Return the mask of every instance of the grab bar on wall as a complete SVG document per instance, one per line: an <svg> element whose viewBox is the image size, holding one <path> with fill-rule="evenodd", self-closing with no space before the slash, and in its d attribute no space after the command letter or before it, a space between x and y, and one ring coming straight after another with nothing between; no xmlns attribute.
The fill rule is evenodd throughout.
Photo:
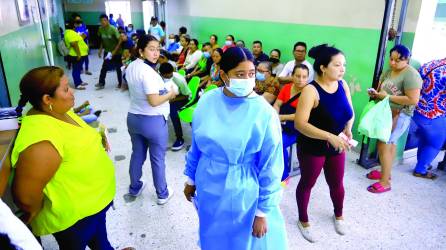
<svg viewBox="0 0 446 250"><path fill-rule="evenodd" d="M401 7L399 20L398 25L397 33L395 41L395 45L397 45L401 43L401 41L403 34L403 30L405 22L407 12L408 4L408 0L403 0L402 3Z"/></svg>
<svg viewBox="0 0 446 250"><path fill-rule="evenodd" d="M382 25L379 44L376 60L373 78L373 86L376 90L378 84L379 78L383 67L386 50L389 26L391 20L392 12L392 8L395 3L395 0L386 0ZM358 164L367 169L371 168L379 164L378 163L376 152L371 156L369 154L369 149L370 139L365 143L363 138L361 145L360 155L357 161Z"/></svg>

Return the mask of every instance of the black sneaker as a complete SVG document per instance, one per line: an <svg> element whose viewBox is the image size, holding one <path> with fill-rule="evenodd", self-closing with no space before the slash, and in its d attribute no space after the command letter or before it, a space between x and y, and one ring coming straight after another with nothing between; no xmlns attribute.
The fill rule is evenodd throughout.
<svg viewBox="0 0 446 250"><path fill-rule="evenodd" d="M182 139L177 139L174 143L171 148L172 151L178 151L182 149L184 145L184 140Z"/></svg>
<svg viewBox="0 0 446 250"><path fill-rule="evenodd" d="M102 112L101 110L98 110L94 112L94 115L99 118L99 117Z"/></svg>

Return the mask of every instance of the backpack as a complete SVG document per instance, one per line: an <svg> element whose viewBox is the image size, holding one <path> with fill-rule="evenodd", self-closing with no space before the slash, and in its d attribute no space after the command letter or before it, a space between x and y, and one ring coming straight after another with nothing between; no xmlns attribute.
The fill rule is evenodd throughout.
<svg viewBox="0 0 446 250"><path fill-rule="evenodd" d="M63 56L67 56L69 53L69 49L67 48L64 40L60 40L57 44L58 52Z"/></svg>

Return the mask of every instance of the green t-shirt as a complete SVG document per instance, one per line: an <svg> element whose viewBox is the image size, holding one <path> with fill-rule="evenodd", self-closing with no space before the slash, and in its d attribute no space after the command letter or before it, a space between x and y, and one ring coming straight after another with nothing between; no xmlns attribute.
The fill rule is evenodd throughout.
<svg viewBox="0 0 446 250"><path fill-rule="evenodd" d="M88 46L85 42L84 40L78 33L71 29L67 29L65 32L64 36L64 40L66 45L69 50L69 55L72 56L77 56L75 49L71 45L71 43L76 42L77 42L80 52L80 56L84 56L88 55Z"/></svg>
<svg viewBox="0 0 446 250"><path fill-rule="evenodd" d="M391 69L383 72L380 78L381 85L381 89L385 91L388 95L405 96L405 90L418 89L422 89L422 80L419 74L413 67L409 65L398 75L394 77L391 77ZM401 105L391 102L390 105L392 109L399 109L403 112L412 117L415 105Z"/></svg>
<svg viewBox="0 0 446 250"><path fill-rule="evenodd" d="M98 33L98 37L100 37L101 38L102 46L107 54L107 52L112 52L118 44L120 35L116 28L110 25L106 26L108 27L99 27ZM117 54L122 54L122 48L118 48Z"/></svg>

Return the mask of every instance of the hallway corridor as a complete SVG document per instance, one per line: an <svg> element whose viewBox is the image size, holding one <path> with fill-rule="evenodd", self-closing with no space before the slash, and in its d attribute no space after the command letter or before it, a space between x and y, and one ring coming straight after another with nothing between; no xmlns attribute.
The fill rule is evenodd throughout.
<svg viewBox="0 0 446 250"><path fill-rule="evenodd" d="M413 177L411 173L415 159L395 167L393 172L392 192L377 195L367 192L366 187L372 182L365 177L366 170L355 164L358 155L350 151L346 165L345 184L346 194L344 212L348 230L347 236L340 236L335 232L332 220L332 207L327 185L321 175L312 193L309 209L310 221L319 239L317 243L311 244L302 237L296 225L298 219L295 198L295 190L300 176L293 177L284 191L281 207L286 223L289 249L444 249L446 242L446 173L438 170L439 179L433 181ZM88 100L94 109L103 111L99 120L116 133L109 133L112 149L110 156L115 162L117 181L117 192L113 208L108 211L107 224L110 242L117 249L132 246L139 250L164 249L170 250L197 249L198 231L198 217L191 203L186 200L183 194L185 178L183 174L186 147L177 152L167 151L167 182L175 191L175 195L166 205L157 206L148 159L144 166L144 179L148 184L140 197L131 202L124 198L128 190L129 180L128 169L131 151L130 138L127 131L126 119L129 102L128 92L123 92L115 89L117 83L115 71L107 74L105 89L96 91L94 86L97 82L102 61L97 56L97 50L90 52L90 69L92 76L82 74L83 81L88 83L87 90L75 90L76 106ZM57 249L57 244L52 236L42 237L44 248L50 250ZM190 125L183 124L186 145L190 144ZM169 121L169 146L175 141L172 127ZM434 163L434 167L443 156L442 152ZM67 75L71 76L71 71L66 71Z"/></svg>

